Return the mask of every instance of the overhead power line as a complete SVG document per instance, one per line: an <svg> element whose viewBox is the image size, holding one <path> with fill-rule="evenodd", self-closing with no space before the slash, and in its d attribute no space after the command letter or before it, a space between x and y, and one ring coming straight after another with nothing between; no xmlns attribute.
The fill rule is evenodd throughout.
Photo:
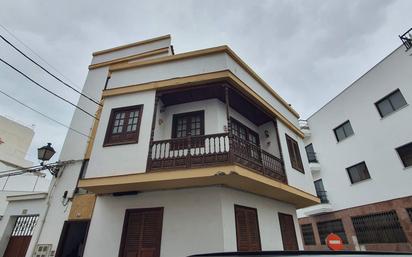
<svg viewBox="0 0 412 257"><path fill-rule="evenodd" d="M88 138L92 138L91 137L75 129L68 126L61 122L60 122L53 118L29 106L1 90L0 89L0 93L15 101L16 102L29 109L50 120L62 126L67 128L72 131Z"/></svg>
<svg viewBox="0 0 412 257"><path fill-rule="evenodd" d="M99 119L82 108L72 103L71 102L55 93L43 86L39 83L35 81L27 75L18 69L7 62L1 58L0 57L0 61L4 63L6 65L17 72L24 77L44 90L60 99L71 105L97 120Z"/></svg>
<svg viewBox="0 0 412 257"><path fill-rule="evenodd" d="M101 106L101 104L95 100L88 96L84 94L70 85L59 78L52 73L48 70L42 66L34 60L28 56L23 52L15 46L13 44L0 34L0 38L8 44L18 52L37 66L45 72L54 78L67 87L71 89L76 92L82 96L95 103L96 104Z"/></svg>
<svg viewBox="0 0 412 257"><path fill-rule="evenodd" d="M47 61L43 58L31 48L21 40L8 29L3 25L1 23L0 26L2 28L12 37L27 49L41 60L56 72L68 81L72 83L78 90L81 90L81 87L77 85L71 80L66 76L60 72L60 71Z"/></svg>

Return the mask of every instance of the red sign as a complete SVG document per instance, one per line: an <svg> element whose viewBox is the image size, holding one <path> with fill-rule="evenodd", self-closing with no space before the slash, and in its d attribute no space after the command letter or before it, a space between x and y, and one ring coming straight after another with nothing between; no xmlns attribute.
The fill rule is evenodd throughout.
<svg viewBox="0 0 412 257"><path fill-rule="evenodd" d="M330 250L336 251L343 250L343 242L341 238L337 235L333 233L330 233L326 238L326 243Z"/></svg>

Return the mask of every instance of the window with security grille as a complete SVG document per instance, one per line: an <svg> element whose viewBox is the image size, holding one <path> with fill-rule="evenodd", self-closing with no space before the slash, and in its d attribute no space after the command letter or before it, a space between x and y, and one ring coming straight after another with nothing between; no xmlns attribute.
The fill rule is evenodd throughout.
<svg viewBox="0 0 412 257"><path fill-rule="evenodd" d="M412 208L408 208L406 209L410 218L410 219L412 223Z"/></svg>
<svg viewBox="0 0 412 257"><path fill-rule="evenodd" d="M375 104L378 110L381 117L384 117L403 107L407 105L407 103L400 90L398 88L397 90L391 93L383 98L377 102Z"/></svg>
<svg viewBox="0 0 412 257"><path fill-rule="evenodd" d="M120 108L112 109L106 134L104 146L123 144L134 143L138 142L139 129L142 115L143 105L139 105L135 106L132 106Z"/></svg>
<svg viewBox="0 0 412 257"><path fill-rule="evenodd" d="M33 233L36 224L38 220L38 215L31 215L29 216L21 216L17 218L15 225L11 234L11 236L31 236Z"/></svg>
<svg viewBox="0 0 412 257"><path fill-rule="evenodd" d="M343 224L341 220L337 219L338 220L334 220L322 222L318 222L317 225L318 230L321 244L324 245L326 244L326 237L331 233L333 233L339 236L342 240L344 244L348 243L345 231L344 230Z"/></svg>
<svg viewBox="0 0 412 257"><path fill-rule="evenodd" d="M385 243L398 243L407 242L405 234L399 222L398 216L394 210L391 211L371 214L362 216L352 217L352 221L356 234L359 243L362 244Z"/></svg>
<svg viewBox="0 0 412 257"><path fill-rule="evenodd" d="M316 245L316 243L313 230L312 224L303 224L302 223L301 228L304 244L307 245Z"/></svg>

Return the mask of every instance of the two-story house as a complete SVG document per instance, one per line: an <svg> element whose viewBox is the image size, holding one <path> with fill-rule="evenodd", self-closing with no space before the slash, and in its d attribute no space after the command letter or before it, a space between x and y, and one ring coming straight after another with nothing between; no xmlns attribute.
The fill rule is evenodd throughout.
<svg viewBox="0 0 412 257"><path fill-rule="evenodd" d="M29 249L38 249L38 245L46 245L59 257L76 253L80 256L186 256L197 253L231 251L288 250L303 249L296 213L296 209L318 204L307 159L301 157L305 155L303 140L304 135L298 127L298 114L285 101L227 46L222 46L174 55L170 36L168 35L94 53L83 91L86 95L102 101L99 107L83 97L78 105L96 113L96 120L89 119L80 111L75 112L71 126L84 131L91 130L89 141L69 131L61 156L62 160L85 160L65 167L53 192L47 217L37 232L39 236ZM61 203L66 196L71 201Z"/></svg>
<svg viewBox="0 0 412 257"><path fill-rule="evenodd" d="M298 213L306 250L316 250L327 249L324 238L331 232L340 235L345 244L345 249L352 250L412 251L412 109L410 105L412 101L412 58L411 54L412 38L407 36L410 31L404 34L404 43L310 117L303 128L307 154L317 193L323 203L297 211Z"/></svg>

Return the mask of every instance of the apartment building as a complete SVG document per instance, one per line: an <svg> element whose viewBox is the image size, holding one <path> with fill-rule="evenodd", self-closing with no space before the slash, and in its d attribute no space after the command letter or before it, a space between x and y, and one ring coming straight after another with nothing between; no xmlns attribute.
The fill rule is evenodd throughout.
<svg viewBox="0 0 412 257"><path fill-rule="evenodd" d="M50 256L127 256L184 256L206 252L304 249L295 209L311 206L320 202L316 196L308 161L305 157L303 134L298 125L298 114L267 84L227 46L217 47L174 55L169 35L93 53L83 93L95 99L102 99L99 106L82 97L79 101L79 106L96 114L97 119L91 119L81 111L76 111L70 125L80 131L91 131L89 140L69 130L60 156L60 160L84 160L66 166L58 177L48 200L50 206L44 219L35 228L25 256L35 253Z"/></svg>
<svg viewBox="0 0 412 257"><path fill-rule="evenodd" d="M305 135L305 146L311 172L313 176L317 194L321 200L321 204L299 210L298 214L305 250L316 250L327 249L324 238L330 233L335 233L343 239L347 250L357 250L412 251L412 107L412 92L411 79L412 71L411 38L399 47L310 117L307 122L301 124Z"/></svg>
<svg viewBox="0 0 412 257"><path fill-rule="evenodd" d="M14 195L38 192L47 192L50 180L44 177L31 174L27 174L18 176L5 176L7 175L6 171L25 167L29 167L33 165L32 161L27 160L26 156L34 135L34 131L30 128L3 116L0 116L0 217L4 216L8 204L7 197Z"/></svg>

